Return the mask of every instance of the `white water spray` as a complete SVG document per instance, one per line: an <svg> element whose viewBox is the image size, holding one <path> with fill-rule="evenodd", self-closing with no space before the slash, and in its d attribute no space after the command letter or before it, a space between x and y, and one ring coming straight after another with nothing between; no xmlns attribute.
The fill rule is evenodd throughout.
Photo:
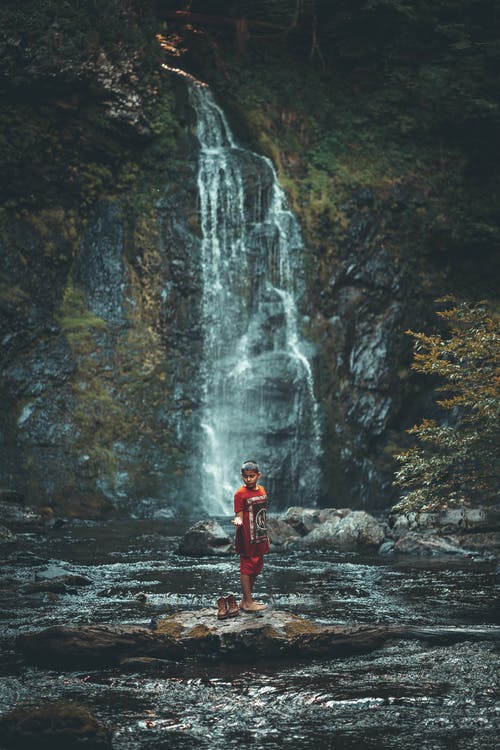
<svg viewBox="0 0 500 750"><path fill-rule="evenodd" d="M204 388L201 444L206 510L216 515L231 513L232 493L239 480L239 467L244 459L253 458L261 463L266 487L271 497L283 504L313 505L317 499L320 477L319 464L321 433L311 365L303 350L297 327L296 293L301 267L302 240L296 219L288 208L274 168L269 159L237 146L223 112L215 102L208 87L189 83L190 99L197 116L197 136L200 146L198 181L202 235L202 264L203 284L202 311L204 332L202 366Z"/></svg>

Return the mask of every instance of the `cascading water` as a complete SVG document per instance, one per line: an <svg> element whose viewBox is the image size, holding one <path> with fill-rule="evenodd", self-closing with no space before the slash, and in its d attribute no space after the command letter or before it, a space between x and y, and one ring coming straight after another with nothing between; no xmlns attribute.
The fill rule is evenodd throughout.
<svg viewBox="0 0 500 750"><path fill-rule="evenodd" d="M254 459L260 462L272 505L314 505L318 495L320 477L319 462L321 438L318 408L314 395L312 371L298 334L296 301L302 276L301 261L302 242L296 218L288 208L273 166L269 159L237 146L223 112L215 102L208 87L193 82L189 84L190 100L197 116L197 136L200 146L198 181L202 234L202 263L203 285L202 311L204 332L202 370L204 384L201 447L205 490L203 494L206 510L214 515L231 513L232 494L239 480L239 468L243 459Z"/></svg>

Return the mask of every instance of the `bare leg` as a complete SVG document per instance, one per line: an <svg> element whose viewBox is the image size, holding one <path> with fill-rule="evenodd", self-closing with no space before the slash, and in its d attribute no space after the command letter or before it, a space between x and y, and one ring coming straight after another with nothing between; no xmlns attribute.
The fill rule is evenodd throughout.
<svg viewBox="0 0 500 750"><path fill-rule="evenodd" d="M241 573L240 576L243 595L242 600L240 605L243 610L252 611L259 611L267 608L266 606L253 601L252 592L256 577Z"/></svg>

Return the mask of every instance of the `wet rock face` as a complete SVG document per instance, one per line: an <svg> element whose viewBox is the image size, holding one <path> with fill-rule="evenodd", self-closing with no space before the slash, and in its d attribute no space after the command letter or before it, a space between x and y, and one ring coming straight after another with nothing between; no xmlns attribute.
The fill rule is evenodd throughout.
<svg viewBox="0 0 500 750"><path fill-rule="evenodd" d="M401 439L398 434L411 418L406 414L407 370L411 357L411 347L404 331L413 325L420 325L425 313L410 263L401 253L386 248L381 222L394 223L396 232L400 207L394 208L394 202L366 190L358 190L341 208L348 226L342 238L330 236L326 226L324 242L336 248L327 264L322 259L321 286L312 284L316 296L312 303L318 314L314 325L321 325L321 346L317 367L329 373L318 380L325 385L322 398L327 406L324 504L344 502L353 507L386 508L394 497L392 451L386 449L387 444ZM411 210L411 198L407 197L406 209Z"/></svg>
<svg viewBox="0 0 500 750"><path fill-rule="evenodd" d="M127 283L126 270L124 262L124 223L119 204L115 202L103 202L95 206L83 235L78 256L75 265L74 276L76 284L82 289L87 306L92 313L111 323L124 323L125 290Z"/></svg>
<svg viewBox="0 0 500 750"><path fill-rule="evenodd" d="M140 515L139 499L146 498L147 506L187 512L202 460L201 432L203 384L200 368L204 338L200 301L202 292L200 232L196 178L197 147L191 141L184 160L150 198L144 214L117 198L98 198L87 218L56 210L38 214L13 214L5 219L0 241L6 285L0 287L0 354L3 376L0 386L0 401L8 406L0 428L0 479L27 494L31 502L50 503L91 518L118 505ZM325 244L335 244L335 255L317 278L316 269L305 274L300 242L290 254L301 308L311 307L315 316L304 323L304 341L310 333L319 345L310 347L323 430L321 505L387 507L393 499L391 441L396 442L408 424L405 373L410 348L403 332L415 319L409 264L384 247L379 230L390 208L377 208L377 195L358 190L342 209L348 219L343 238L325 236ZM241 150L248 230L248 269L262 288L248 337L255 387L249 394L262 429L257 429L251 453L268 452L270 481L264 482L271 499L280 503L301 502L284 495L291 464L308 503L319 499L305 494L318 483L319 470L297 425L300 417L307 432L313 433L300 366L283 352L284 308L279 296L266 283L277 241L277 227L252 219L262 216L272 199L273 172ZM114 73L103 58L99 63L100 85L112 93L108 115L141 130L138 101L119 87ZM237 395L227 408L239 412L237 375L231 362L220 381ZM231 421L230 438L246 445L246 427ZM322 256L323 246L307 251Z"/></svg>
<svg viewBox="0 0 500 750"><path fill-rule="evenodd" d="M111 510L111 503L132 503L145 496L153 504L183 512L183 500L191 483L189 463L196 464L194 447L199 433L196 409L199 398L198 348L199 240L188 224L195 202L195 170L187 168L183 189L162 194L136 228L119 200L101 200L94 206L86 224L70 224L66 213L48 212L5 219L1 249L10 286L0 288L0 360L3 371L0 399L7 406L0 428L0 476L3 482L25 493L30 503L57 505L61 512L93 518Z"/></svg>

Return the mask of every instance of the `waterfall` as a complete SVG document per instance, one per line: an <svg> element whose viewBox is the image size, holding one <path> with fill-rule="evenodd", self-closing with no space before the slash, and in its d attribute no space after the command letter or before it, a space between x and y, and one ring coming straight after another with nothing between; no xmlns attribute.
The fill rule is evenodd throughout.
<svg viewBox="0 0 500 750"><path fill-rule="evenodd" d="M190 100L197 117L197 137L200 145L198 179L202 240L202 321L204 334L202 356L203 393L201 449L205 509L215 515L232 513L232 493L239 482L239 467L244 459L256 459L262 465L263 481L273 505L314 505L319 491L321 431L311 367L298 331L296 299L303 286L302 241L296 218L288 208L274 168L270 160L237 145L223 112L214 100L208 87L189 83Z"/></svg>

